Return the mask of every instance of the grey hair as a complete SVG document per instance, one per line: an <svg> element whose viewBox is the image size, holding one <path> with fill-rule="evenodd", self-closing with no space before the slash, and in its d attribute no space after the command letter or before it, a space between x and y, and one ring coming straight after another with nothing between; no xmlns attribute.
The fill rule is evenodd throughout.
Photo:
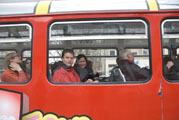
<svg viewBox="0 0 179 120"><path fill-rule="evenodd" d="M127 55L132 53L131 52L131 51L127 49L124 49L119 52L119 57L123 60L127 59Z"/></svg>

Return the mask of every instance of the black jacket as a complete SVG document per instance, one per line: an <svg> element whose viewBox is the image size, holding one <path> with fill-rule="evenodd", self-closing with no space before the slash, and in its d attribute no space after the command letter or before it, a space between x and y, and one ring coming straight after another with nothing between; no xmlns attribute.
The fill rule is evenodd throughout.
<svg viewBox="0 0 179 120"><path fill-rule="evenodd" d="M179 80L179 74L177 72L177 66L173 65L169 70L165 65L164 68L164 73L167 79L170 80Z"/></svg>
<svg viewBox="0 0 179 120"><path fill-rule="evenodd" d="M133 63L131 63L127 60L121 60L120 62L120 66L119 66L121 70L125 77L126 81L135 81L146 80L149 76L149 71L147 69L143 69L141 68L137 65Z"/></svg>
<svg viewBox="0 0 179 120"><path fill-rule="evenodd" d="M89 79L95 80L95 77L98 77L100 75L94 74L94 73L92 69L93 68L88 67L82 68L77 65L75 65L74 68L75 70L78 74L80 78L80 81L83 82L87 81Z"/></svg>
<svg viewBox="0 0 179 120"><path fill-rule="evenodd" d="M110 72L110 75L109 82L121 82L119 81L123 82L127 82L126 81L125 77L122 72L118 66L114 67Z"/></svg>

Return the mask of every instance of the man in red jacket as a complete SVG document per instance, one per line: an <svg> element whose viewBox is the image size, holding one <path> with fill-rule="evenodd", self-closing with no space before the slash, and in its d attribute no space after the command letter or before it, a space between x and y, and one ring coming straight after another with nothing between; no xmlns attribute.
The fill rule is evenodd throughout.
<svg viewBox="0 0 179 120"><path fill-rule="evenodd" d="M74 54L73 50L69 49L65 49L64 51L63 49L62 56L62 62L59 62L59 64L55 70L53 71L54 73L52 77L52 81L56 83L80 83L80 79L78 75L72 66L72 65L74 61Z"/></svg>

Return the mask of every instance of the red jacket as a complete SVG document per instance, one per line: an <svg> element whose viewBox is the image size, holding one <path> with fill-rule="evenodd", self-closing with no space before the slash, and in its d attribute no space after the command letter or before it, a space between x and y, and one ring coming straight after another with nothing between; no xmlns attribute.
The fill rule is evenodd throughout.
<svg viewBox="0 0 179 120"><path fill-rule="evenodd" d="M74 68L71 67L67 67L67 66L63 64L63 65L58 66L55 71L52 77L52 81L56 83L80 83L80 79L78 75L74 69Z"/></svg>
<svg viewBox="0 0 179 120"><path fill-rule="evenodd" d="M13 83L18 82L16 83L22 82L26 82L27 80L25 73L22 71L20 71L17 73L9 69L7 69L2 73L1 78L2 82L15 82Z"/></svg>

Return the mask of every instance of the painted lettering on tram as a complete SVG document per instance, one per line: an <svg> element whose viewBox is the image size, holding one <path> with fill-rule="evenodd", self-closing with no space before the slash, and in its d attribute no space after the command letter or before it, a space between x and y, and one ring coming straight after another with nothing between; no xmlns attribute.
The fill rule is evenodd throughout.
<svg viewBox="0 0 179 120"><path fill-rule="evenodd" d="M23 120L91 120L91 118L85 115L79 116L78 115L74 116L71 118L67 118L63 116L62 117L58 117L58 116L52 113L47 114L43 115L44 114L40 111L35 111L31 113L27 113L29 114L23 116L22 119Z"/></svg>

